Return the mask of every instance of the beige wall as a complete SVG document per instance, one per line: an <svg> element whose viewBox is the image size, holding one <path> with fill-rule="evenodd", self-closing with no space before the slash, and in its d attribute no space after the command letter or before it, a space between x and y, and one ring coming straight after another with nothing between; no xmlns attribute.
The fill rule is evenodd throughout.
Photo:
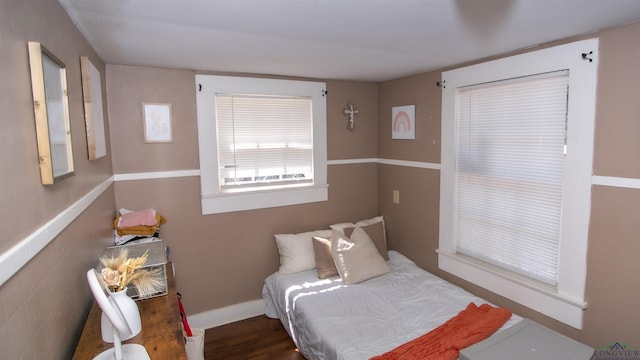
<svg viewBox="0 0 640 360"><path fill-rule="evenodd" d="M640 347L640 312L634 310L640 295L638 276L640 272L640 263L635 256L640 254L640 224L638 216L640 212L640 190L599 186L594 186L592 190L592 207L590 228L586 293L590 308L585 313L585 330L583 338L587 342L603 346L607 341L619 339L626 341L635 348ZM600 64L595 136L594 174L603 176L640 178L640 69L634 58L640 57L640 23L603 32L600 37Z"/></svg>
<svg viewBox="0 0 640 360"><path fill-rule="evenodd" d="M385 159L404 160L440 164L440 110L441 88L436 85L440 78L440 72L433 72L381 83L379 87L378 110L380 115L378 127L379 131L379 157ZM409 257L422 267L433 272L437 267L435 250L438 244L439 202L439 170L421 169L390 165L380 165L378 194L381 214L385 216L387 223L389 245ZM391 140L391 110L393 106L416 105L415 140ZM400 204L393 204L393 190L399 190Z"/></svg>
<svg viewBox="0 0 640 360"><path fill-rule="evenodd" d="M328 169L329 201L303 205L202 216L200 201L200 180L198 176L149 180L121 181L116 182L116 202L118 207L137 209L153 207L169 220L161 229L161 236L171 248L170 257L175 266L178 290L182 292L188 312L193 314L253 300L260 299L263 280L278 268L278 255L273 233L291 233L327 228L331 223L363 219L377 215L377 165L371 164L330 165ZM189 71L127 66L107 65L107 78L115 174L198 169L197 122L195 111L195 71ZM328 160L377 157L377 85L373 83L327 81L327 108ZM142 102L163 102L172 103L174 143L150 144L142 142ZM350 100L360 109L356 131L348 131L342 110Z"/></svg>
<svg viewBox="0 0 640 360"><path fill-rule="evenodd" d="M56 1L44 0L5 0L0 3L0 77L3 85L0 89L0 163L2 177L0 191L0 217L4 226L0 240L0 254L4 254L112 175L110 156L94 161L88 161L80 71L80 56L88 56L104 75L103 64ZM70 357L89 304L90 296L84 273L97 262L97 257L110 238L110 222L115 204L113 187L109 187L88 208L18 272L0 287L0 357L8 359L65 359ZM39 41L66 64L75 175L53 185L45 186L40 184L34 115L27 47L27 41Z"/></svg>
<svg viewBox="0 0 640 360"><path fill-rule="evenodd" d="M277 252L272 235L279 232L296 232L323 227L333 222L359 219L381 213L387 220L390 247L407 254L421 266L484 297L595 347L601 347L610 341L625 341L632 345L640 343L634 330L637 313L626 309L639 294L632 285L634 274L639 270L629 258L637 229L632 219L640 203L632 201L638 190L596 186L594 192L589 247L587 297L590 307L585 311L584 330L579 331L437 270L439 206L439 171L391 165L329 165L330 202L209 216L200 215L198 177L118 182L116 186L117 206L136 208L154 206L170 219L162 230L163 237L172 247L172 260L177 264L179 285L192 312L197 313L259 298L259 290L265 276L277 268ZM328 81L328 129L329 159L372 158L404 160L440 164L440 112L441 90L435 83L440 80L440 72L436 71L377 84L336 81ZM114 152L115 173L197 168L197 148L192 144L180 141L177 132L182 131L196 136L193 72L187 71L121 66L107 66L109 86L113 146L123 150L129 146L136 151ZM640 165L633 160L640 142L636 136L640 111L627 93L638 94L638 72L627 47L640 37L640 24L602 31L596 127L594 170L597 175L640 178ZM143 101L168 101L174 107L176 142L171 144L142 144L141 139L140 108ZM416 140L391 140L391 106L416 104ZM356 132L346 131L341 109L351 100L361 109ZM169 151L172 156L152 160L153 166L144 163L145 157ZM400 191L400 205L392 202L393 190ZM167 88L181 89L177 92L158 93ZM207 284L202 284L202 274L207 274Z"/></svg>
<svg viewBox="0 0 640 360"><path fill-rule="evenodd" d="M603 32L600 36L600 64L598 78L598 93L596 126L594 166L594 174L598 175L619 177L640 178L640 162L637 157L640 152L640 100L640 72L637 59L640 55L640 48L637 44L640 38L640 23L618 28Z"/></svg>
<svg viewBox="0 0 640 360"><path fill-rule="evenodd" d="M111 65L107 65L107 87L110 118L116 119L111 122L113 168L115 174L158 171L194 169L199 169L196 113L194 72L186 70L174 70ZM173 143L145 143L143 131L143 103L171 103Z"/></svg>
<svg viewBox="0 0 640 360"><path fill-rule="evenodd" d="M421 266L498 304L509 307L521 315L529 317L599 349L611 341L625 342L634 347L640 346L640 333L638 329L640 314L634 306L640 296L637 277L640 272L640 261L636 258L640 251L639 238L640 190L594 185L590 226L586 296L589 307L584 313L584 329L579 331L481 289L437 269L438 223L439 171L381 165L379 173L379 201L381 212L387 219L391 246L407 254ZM638 98L640 91L640 68L637 64L640 50L635 44L640 43L640 23L600 32L600 57L595 142L594 173L602 176L640 178L640 109ZM434 83L439 80L441 72L435 72L381 83L379 90L379 157L439 163L441 91ZM416 139L412 144L390 139L390 108L395 105L416 104ZM400 205L391 202L393 189L400 189Z"/></svg>
<svg viewBox="0 0 640 360"><path fill-rule="evenodd" d="M408 255L420 265L496 303L501 304L597 348L611 341L623 341L640 347L637 325L640 314L632 308L639 295L636 278L640 268L637 260L640 204L640 190L594 185L589 244L586 309L583 332L572 329L437 270L439 170L367 163L328 166L329 202L251 211L202 216L200 211L199 176L117 182L98 197L81 215L7 282L0 286L0 348L8 359L65 359L70 355L91 299L83 274L96 260L103 247L110 241L111 220L116 207L139 208L154 207L169 219L160 232L171 248L171 260L176 264L178 285L190 313L198 313L260 298L260 288L265 277L277 269L278 259L273 234L323 228L334 222L354 221L380 214L386 217L390 247ZM6 252L114 174L198 169L194 71L111 65L105 67L55 0L10 0L0 3L0 77L6 85L0 92L0 163L3 169L0 193L0 215L6 225L0 242L0 255ZM440 89L435 84L441 72L432 72L378 84L346 81L328 81L328 160L377 158L440 163ZM595 175L640 178L640 127L637 95L640 91L640 69L636 64L639 54L640 24L602 31L598 93L594 169ZM40 186L26 42L40 41L67 64L75 176L51 186ZM108 156L96 161L87 160L79 62L80 55L88 55L103 74L103 89L108 98ZM166 144L145 144L142 133L142 102L171 102L175 142ZM390 140L391 106L416 104L416 140ZM356 132L347 131L342 108L351 101L360 109ZM400 191L400 204L392 204L392 190Z"/></svg>

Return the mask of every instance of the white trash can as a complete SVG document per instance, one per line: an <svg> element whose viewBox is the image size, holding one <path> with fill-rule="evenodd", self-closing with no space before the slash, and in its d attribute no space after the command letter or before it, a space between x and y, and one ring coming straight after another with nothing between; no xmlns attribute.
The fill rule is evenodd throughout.
<svg viewBox="0 0 640 360"><path fill-rule="evenodd" d="M205 330L201 329L191 328L192 336L187 336L183 328L183 334L185 341L185 348L188 360L204 360L204 346Z"/></svg>

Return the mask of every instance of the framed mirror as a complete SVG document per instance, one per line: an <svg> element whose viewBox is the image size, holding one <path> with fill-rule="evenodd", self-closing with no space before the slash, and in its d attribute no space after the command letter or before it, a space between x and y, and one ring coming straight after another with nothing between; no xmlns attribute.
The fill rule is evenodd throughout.
<svg viewBox="0 0 640 360"><path fill-rule="evenodd" d="M74 173L67 92L66 69L64 63L57 58L38 42L29 42L28 45L35 119L40 172L42 184L52 184L57 181L70 176Z"/></svg>
<svg viewBox="0 0 640 360"><path fill-rule="evenodd" d="M101 82L101 76L99 71L87 56L81 56L81 65L82 85L85 115L85 122L87 137L88 155L90 160L96 160L105 156L107 152L106 147L105 130L103 114Z"/></svg>

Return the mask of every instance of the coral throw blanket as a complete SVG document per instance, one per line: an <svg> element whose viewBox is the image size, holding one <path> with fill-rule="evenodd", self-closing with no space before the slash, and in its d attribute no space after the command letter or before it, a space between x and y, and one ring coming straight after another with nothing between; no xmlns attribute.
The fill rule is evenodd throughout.
<svg viewBox="0 0 640 360"><path fill-rule="evenodd" d="M474 303L470 303L466 308L457 315L433 330L386 353L372 358L371 360L394 360L398 359L407 360L415 359L444 360L456 360L460 350L487 338L500 328L512 315L510 310L502 308L497 308L484 304L478 307Z"/></svg>

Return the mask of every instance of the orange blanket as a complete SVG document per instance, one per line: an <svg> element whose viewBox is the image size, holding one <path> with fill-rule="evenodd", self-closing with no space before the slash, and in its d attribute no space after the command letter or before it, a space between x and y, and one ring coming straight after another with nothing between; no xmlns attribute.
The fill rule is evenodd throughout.
<svg viewBox="0 0 640 360"><path fill-rule="evenodd" d="M510 310L502 308L496 308L484 303L479 307L471 302L465 310L433 330L386 353L372 358L371 360L393 360L400 359L404 360L417 359L442 360L456 360L460 350L487 338L500 328L512 315Z"/></svg>

